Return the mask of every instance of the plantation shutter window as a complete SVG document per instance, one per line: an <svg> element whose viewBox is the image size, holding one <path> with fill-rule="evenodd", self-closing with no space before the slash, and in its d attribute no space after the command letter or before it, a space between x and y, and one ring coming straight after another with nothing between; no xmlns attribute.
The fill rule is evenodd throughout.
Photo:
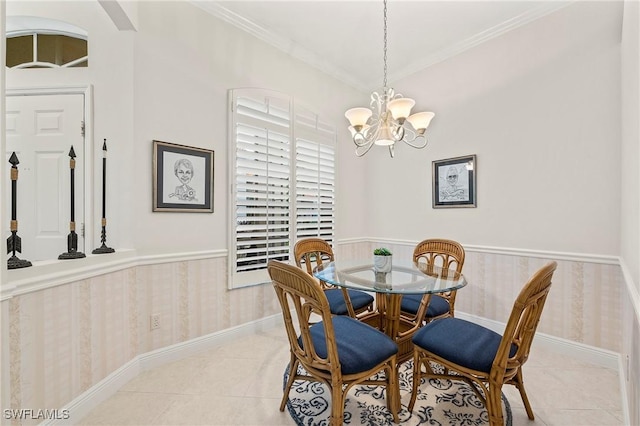
<svg viewBox="0 0 640 426"><path fill-rule="evenodd" d="M294 104L291 97L276 92L259 89L235 89L230 92L230 165L231 197L230 262L229 287L234 288L268 282L267 263L272 259L289 262L295 240L308 236L319 236L332 242L334 238L334 155L335 133L330 125L320 124L316 116L305 111L294 115Z"/></svg>
<svg viewBox="0 0 640 426"><path fill-rule="evenodd" d="M321 238L333 244L334 233L335 193L335 148L332 142L336 137L332 127L319 121L319 117L309 111L299 110L296 115L296 153L295 166L296 188L296 239L315 237Z"/></svg>

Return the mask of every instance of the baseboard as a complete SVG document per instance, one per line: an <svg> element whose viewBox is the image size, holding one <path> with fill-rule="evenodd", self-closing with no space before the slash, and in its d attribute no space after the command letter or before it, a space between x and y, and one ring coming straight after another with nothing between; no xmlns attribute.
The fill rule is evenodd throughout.
<svg viewBox="0 0 640 426"><path fill-rule="evenodd" d="M282 325L282 314L275 314L255 321L159 349L137 356L64 406L59 411L67 410L70 416L68 420L48 420L41 423L41 425L63 425L76 424L92 410L113 395L123 386L142 372L186 357L205 350L216 348L233 340Z"/></svg>
<svg viewBox="0 0 640 426"><path fill-rule="evenodd" d="M557 353L567 355L579 360L602 367L614 370L619 371L621 361L619 353L587 345L561 338L542 333L537 333L533 345L540 345L547 349ZM456 311L456 317L474 322L494 331L500 334L504 331L506 324L462 312Z"/></svg>

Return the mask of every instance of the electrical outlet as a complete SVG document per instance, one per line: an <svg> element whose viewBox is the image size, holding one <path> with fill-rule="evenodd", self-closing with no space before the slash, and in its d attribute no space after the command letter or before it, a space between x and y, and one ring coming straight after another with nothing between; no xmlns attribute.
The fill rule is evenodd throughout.
<svg viewBox="0 0 640 426"><path fill-rule="evenodd" d="M152 314L150 318L150 329L153 330L160 328L160 315L158 314Z"/></svg>

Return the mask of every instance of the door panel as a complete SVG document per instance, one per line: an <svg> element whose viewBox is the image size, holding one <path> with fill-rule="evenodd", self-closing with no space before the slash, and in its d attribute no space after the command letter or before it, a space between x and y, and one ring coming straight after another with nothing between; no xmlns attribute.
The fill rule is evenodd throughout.
<svg viewBox="0 0 640 426"><path fill-rule="evenodd" d="M81 231L84 220L83 206L84 186L84 138L81 131L81 124L84 119L84 97L80 94L57 94L53 95L11 95L6 97L6 134L7 146L6 161L14 150L20 160L18 177L17 204L18 234L22 239L22 252L18 257L32 261L57 259L58 255L67 251L67 239L71 215L70 200L70 161L69 152L72 145L76 154L74 183L75 187L75 219L78 236L78 251L84 252L84 239ZM8 202L5 210L10 218L11 206ZM10 194L10 182L7 194Z"/></svg>

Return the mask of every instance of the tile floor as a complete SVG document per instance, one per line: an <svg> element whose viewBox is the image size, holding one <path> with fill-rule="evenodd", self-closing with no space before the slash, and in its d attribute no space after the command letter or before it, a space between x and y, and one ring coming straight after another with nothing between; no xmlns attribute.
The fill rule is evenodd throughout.
<svg viewBox="0 0 640 426"><path fill-rule="evenodd" d="M284 368L289 360L287 339L283 327L277 327L199 354L144 372L121 388L118 392L93 410L78 424L87 425L295 425L287 411L279 412ZM517 390L511 386L505 386L503 390L512 407L514 426L556 426L624 425L617 372L581 362L536 346L535 340L530 358L523 371L528 394L536 417L535 423L528 420Z"/></svg>

